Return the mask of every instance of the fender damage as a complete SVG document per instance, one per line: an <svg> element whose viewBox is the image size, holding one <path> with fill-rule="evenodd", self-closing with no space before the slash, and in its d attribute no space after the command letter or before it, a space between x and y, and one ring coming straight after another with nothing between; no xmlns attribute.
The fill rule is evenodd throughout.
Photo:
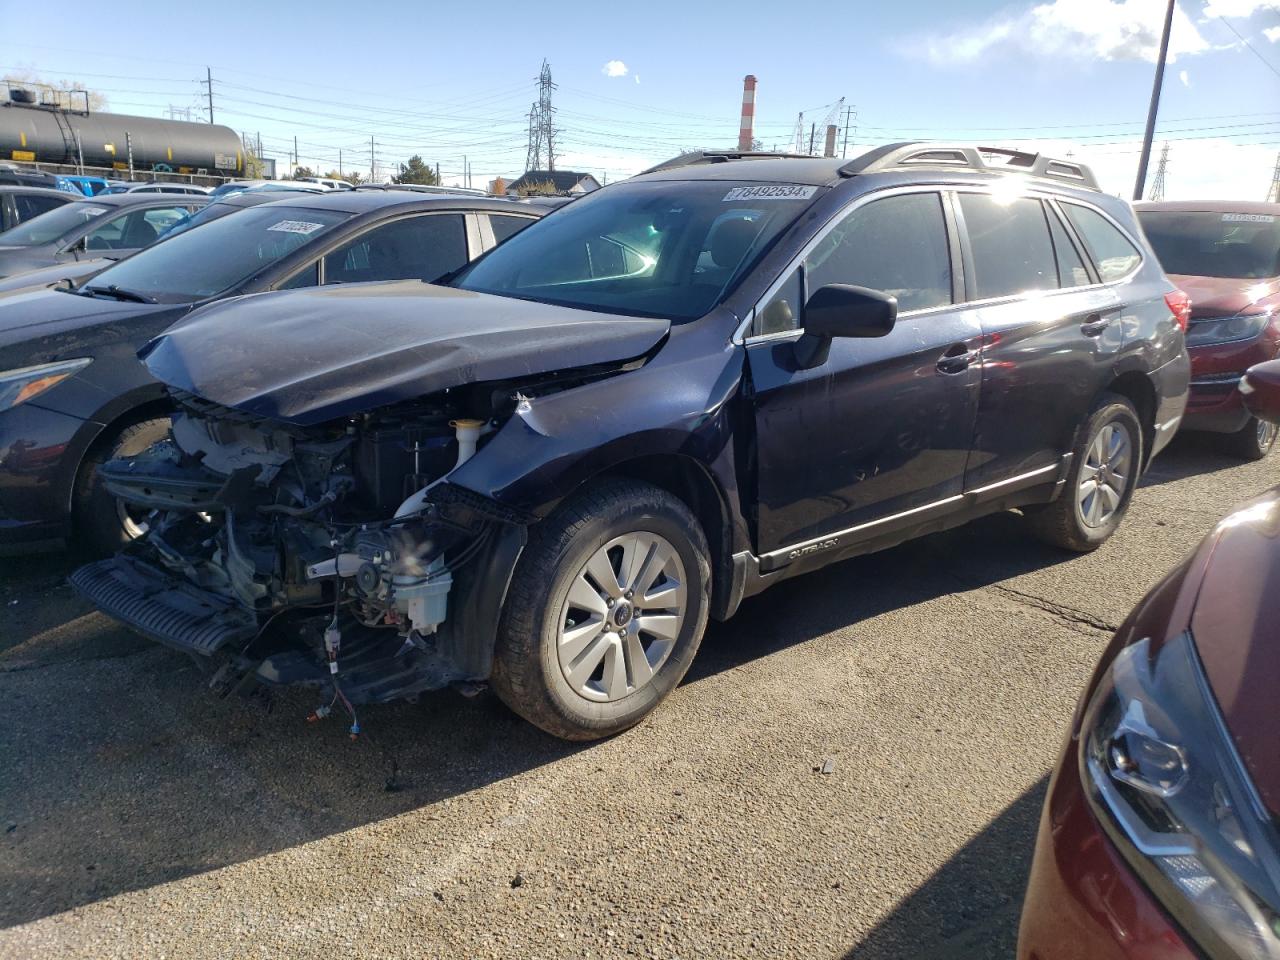
<svg viewBox="0 0 1280 960"><path fill-rule="evenodd" d="M466 341L458 325L438 330L431 320L369 341L362 355L348 342L323 346L332 362L259 363L256 382L207 374L227 359L211 349L202 363L200 343L227 339L216 317L181 325L145 350L151 369L169 382L179 409L170 439L139 456L106 464L101 473L110 492L151 510L148 535L116 557L77 570L71 581L100 608L155 640L220 663L214 685L226 691L245 681L332 688L334 697L320 708L387 701L488 678L504 598L531 525L582 480L631 455L684 454L714 465L728 494L736 497L730 418L742 371L734 351L671 350L666 322L572 316L566 325L547 315L544 324L558 350L484 350ZM497 344L507 320L498 317L486 331ZM472 351L486 359L458 366L449 361ZM484 310L471 310L468 325L485 327ZM280 328L296 338L296 316ZM663 398L640 411L640 396ZM605 324L622 325L602 337Z"/></svg>

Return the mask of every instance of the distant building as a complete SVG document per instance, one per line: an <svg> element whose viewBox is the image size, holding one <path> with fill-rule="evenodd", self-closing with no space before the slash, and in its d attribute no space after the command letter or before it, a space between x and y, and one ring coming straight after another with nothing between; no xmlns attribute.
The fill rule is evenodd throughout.
<svg viewBox="0 0 1280 960"><path fill-rule="evenodd" d="M531 193L565 196L575 196L591 192L602 186L592 174L560 170L535 170L529 171L507 185L505 191L507 196L519 196Z"/></svg>

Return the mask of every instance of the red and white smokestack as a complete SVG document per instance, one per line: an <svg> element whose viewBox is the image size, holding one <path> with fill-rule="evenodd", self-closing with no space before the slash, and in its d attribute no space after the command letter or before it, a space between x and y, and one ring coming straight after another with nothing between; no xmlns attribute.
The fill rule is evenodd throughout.
<svg viewBox="0 0 1280 960"><path fill-rule="evenodd" d="M755 75L747 75L744 79L744 85L738 152L747 152L752 150L756 85L757 81Z"/></svg>

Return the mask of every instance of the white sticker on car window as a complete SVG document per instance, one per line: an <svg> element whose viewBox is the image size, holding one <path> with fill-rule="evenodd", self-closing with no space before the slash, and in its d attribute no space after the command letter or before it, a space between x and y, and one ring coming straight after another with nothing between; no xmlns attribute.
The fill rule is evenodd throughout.
<svg viewBox="0 0 1280 960"><path fill-rule="evenodd" d="M1241 213L1224 213L1221 218L1223 222L1275 223L1276 219L1275 215L1263 214Z"/></svg>
<svg viewBox="0 0 1280 960"><path fill-rule="evenodd" d="M81 212L86 216L97 216L108 212L108 208L105 208L93 206L80 207Z"/></svg>
<svg viewBox="0 0 1280 960"><path fill-rule="evenodd" d="M323 224L314 222L295 220L283 220L267 228L269 231L284 232L308 235L313 232L322 228Z"/></svg>
<svg viewBox="0 0 1280 960"><path fill-rule="evenodd" d="M811 198L817 191L817 186L806 186L794 184L768 184L733 188L723 197L723 202L747 200L802 200Z"/></svg>

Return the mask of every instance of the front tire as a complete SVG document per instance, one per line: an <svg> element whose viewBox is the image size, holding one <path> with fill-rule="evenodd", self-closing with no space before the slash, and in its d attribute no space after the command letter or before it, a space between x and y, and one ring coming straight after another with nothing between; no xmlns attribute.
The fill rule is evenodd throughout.
<svg viewBox="0 0 1280 960"><path fill-rule="evenodd" d="M1099 400L1079 436L1064 489L1053 503L1026 512L1031 531L1046 543L1076 552L1090 552L1102 545L1117 529L1127 509L1141 472L1144 454L1142 429L1135 408L1125 397L1107 393Z"/></svg>
<svg viewBox="0 0 1280 960"><path fill-rule="evenodd" d="M168 418L153 418L139 421L126 426L113 436L99 440L81 464L73 494L73 521L75 534L80 546L91 555L102 556L112 555L146 531L145 518L136 508L131 508L108 493L97 473L98 467L112 459L137 455L168 436L170 422Z"/></svg>
<svg viewBox="0 0 1280 960"><path fill-rule="evenodd" d="M1274 447L1278 431L1277 425L1260 420L1255 417L1251 417L1242 429L1225 437L1227 449L1234 455L1245 461L1259 461L1266 457Z"/></svg>
<svg viewBox="0 0 1280 960"><path fill-rule="evenodd" d="M638 723L674 690L689 668L704 633L709 611L710 569L708 545L698 520L682 501L661 489L639 481L607 480L575 495L535 528L514 573L496 651L491 686L514 712L547 732L566 740L591 740L616 734Z"/></svg>

